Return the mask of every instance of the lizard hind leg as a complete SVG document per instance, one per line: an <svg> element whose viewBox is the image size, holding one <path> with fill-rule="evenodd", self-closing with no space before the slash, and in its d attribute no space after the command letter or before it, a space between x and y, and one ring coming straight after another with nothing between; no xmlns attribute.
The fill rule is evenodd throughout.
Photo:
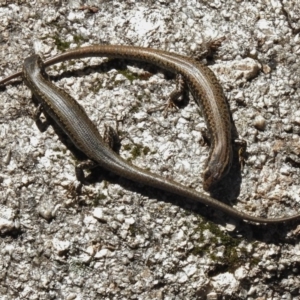
<svg viewBox="0 0 300 300"><path fill-rule="evenodd" d="M176 79L176 88L171 92L166 101L166 102L158 106L151 108L146 112L150 113L158 111L163 111L163 116L166 118L168 114L168 111L174 108L177 109L178 105L178 104L182 103L184 97L183 97L187 88L187 84L181 74L177 74Z"/></svg>

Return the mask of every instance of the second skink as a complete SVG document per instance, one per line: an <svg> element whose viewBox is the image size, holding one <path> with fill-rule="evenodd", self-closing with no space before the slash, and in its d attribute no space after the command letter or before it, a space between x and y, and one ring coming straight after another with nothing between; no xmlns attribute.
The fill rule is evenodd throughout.
<svg viewBox="0 0 300 300"><path fill-rule="evenodd" d="M95 125L89 118L82 107L68 94L54 85L51 81L47 81L43 63L38 55L33 55L25 60L23 68L23 79L45 111L69 137L76 147L84 153L93 162L108 170L133 181L138 182L170 192L200 203L206 204L222 211L233 217L259 223L274 223L285 222L300 219L300 214L295 215L282 218L271 219L252 216L242 213L219 201L213 198L197 192L180 184L151 173L132 165L124 160L108 147L100 135Z"/></svg>

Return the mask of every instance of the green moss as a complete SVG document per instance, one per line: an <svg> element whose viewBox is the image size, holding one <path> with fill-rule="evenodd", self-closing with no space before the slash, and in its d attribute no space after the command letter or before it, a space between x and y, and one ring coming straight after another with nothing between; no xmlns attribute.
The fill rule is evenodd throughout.
<svg viewBox="0 0 300 300"><path fill-rule="evenodd" d="M123 75L125 77L131 82L134 80L138 79L138 76L127 69L123 70L119 70L119 73Z"/></svg>
<svg viewBox="0 0 300 300"><path fill-rule="evenodd" d="M141 155L142 154L143 146L138 144L135 145L134 144L130 152L132 156L133 159L135 159Z"/></svg>
<svg viewBox="0 0 300 300"><path fill-rule="evenodd" d="M139 156L141 155L143 147L141 146L143 145L125 145L124 148L126 151L130 151L130 152L132 156L130 159L130 160L134 159Z"/></svg>
<svg viewBox="0 0 300 300"><path fill-rule="evenodd" d="M132 146L128 144L126 145L124 145L124 150L129 151L130 151L130 150Z"/></svg>
<svg viewBox="0 0 300 300"><path fill-rule="evenodd" d="M79 44L83 41L85 41L85 37L84 39L81 35L74 35L73 38L74 42L78 44Z"/></svg>
<svg viewBox="0 0 300 300"><path fill-rule="evenodd" d="M75 60L71 60L67 63L70 65L75 65L76 64Z"/></svg>
<svg viewBox="0 0 300 300"><path fill-rule="evenodd" d="M57 45L58 50L62 51L66 51L64 50L69 49L71 43L70 42L62 41L58 36L54 36L53 38L55 42L56 47Z"/></svg>
<svg viewBox="0 0 300 300"><path fill-rule="evenodd" d="M132 161L136 159L138 157L142 155L142 154L145 155L149 154L151 151L149 147L144 147L143 145L137 144L131 145L133 144L126 144L128 145L124 145L124 150L128 151L131 153L131 157L127 158L127 162L132 163ZM149 170L149 168L147 168L144 170Z"/></svg>
<svg viewBox="0 0 300 300"><path fill-rule="evenodd" d="M150 148L146 146L146 147L143 148L143 154L146 155L151 152Z"/></svg>
<svg viewBox="0 0 300 300"><path fill-rule="evenodd" d="M230 236L227 232L221 230L216 224L208 222L202 222L199 219L199 224L196 231L200 236L198 242L193 249L192 253L197 256L201 256L206 255L213 261L220 264L223 268L216 268L221 272L228 271L232 271L241 265L247 260L252 259L251 253L248 253L245 247L239 247L243 239ZM213 254L210 250L220 246L225 246L224 252L222 257L217 256L213 251ZM214 235L207 241L203 234L206 229Z"/></svg>
<svg viewBox="0 0 300 300"><path fill-rule="evenodd" d="M202 246L194 245L196 246L192 249L191 253L196 256L201 256L205 255L205 254L209 247L207 246Z"/></svg>

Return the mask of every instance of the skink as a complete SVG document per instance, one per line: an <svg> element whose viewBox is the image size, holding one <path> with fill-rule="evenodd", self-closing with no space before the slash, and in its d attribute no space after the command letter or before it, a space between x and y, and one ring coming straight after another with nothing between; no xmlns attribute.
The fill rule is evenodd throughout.
<svg viewBox="0 0 300 300"><path fill-rule="evenodd" d="M83 108L69 95L64 91L55 86L51 81L47 80L45 70L45 66L38 55L33 55L25 60L23 68L23 79L45 111L69 137L76 147L84 153L91 160L106 169L130 180L137 182L179 195L188 199L211 206L224 212L235 218L246 220L258 223L274 223L285 222L295 220L300 218L300 214L295 215L282 218L271 219L251 216L238 211L223 203L213 198L177 183L146 171L130 164L119 156L109 148L103 140L94 124L88 117Z"/></svg>
<svg viewBox="0 0 300 300"><path fill-rule="evenodd" d="M214 74L209 68L198 62L190 58L170 52L155 49L129 46L97 45L74 49L67 51L50 59L45 62L45 67L68 60L90 57L104 57L121 58L151 63L169 71L182 75L187 84L197 104L202 108L210 136L211 145L210 152L203 175L203 186L205 190L209 191L214 188L219 181L227 174L231 166L232 156L232 148L231 125L229 109L224 96L223 91ZM22 72L18 72L0 81L0 85L22 75Z"/></svg>

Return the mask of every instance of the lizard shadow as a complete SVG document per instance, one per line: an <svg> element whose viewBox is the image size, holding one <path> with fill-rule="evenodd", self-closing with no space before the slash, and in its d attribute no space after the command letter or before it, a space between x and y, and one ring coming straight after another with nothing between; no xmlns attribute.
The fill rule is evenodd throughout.
<svg viewBox="0 0 300 300"><path fill-rule="evenodd" d="M110 182L119 184L126 189L135 192L137 192L147 197L160 199L159 201L175 204L190 213L203 216L211 222L225 226L228 220L228 216L221 216L215 213L215 210L204 205L200 204L188 204L179 196L168 193L160 190L145 186L141 186L128 180L112 174L96 166L86 178L88 184L92 184L101 180L107 180ZM291 229L293 225L289 224L283 226L282 224L255 225L250 223L236 222L237 229L228 235L234 236L241 235L249 241L255 241L260 240L264 242L277 244L286 243L290 240L286 236ZM159 72L165 74L166 78L174 78L173 74L147 63L134 62L123 60L112 59L107 62L94 66L89 66L73 71L66 71L57 76L50 76L51 79L55 81L66 77L87 75L92 73L101 72L105 73L113 69L126 70L128 65L136 65L142 68L152 74ZM215 198L230 205L235 201L240 193L240 187L242 179L237 146L233 148L233 161L232 166L229 172L220 183L217 188L212 191L211 195ZM52 122L55 131L66 146L80 161L86 157L82 152L76 148L59 127ZM186 106L189 102L189 98L186 94L182 103L182 107ZM264 230L267 226L268 230ZM280 225L280 230L277 229Z"/></svg>

